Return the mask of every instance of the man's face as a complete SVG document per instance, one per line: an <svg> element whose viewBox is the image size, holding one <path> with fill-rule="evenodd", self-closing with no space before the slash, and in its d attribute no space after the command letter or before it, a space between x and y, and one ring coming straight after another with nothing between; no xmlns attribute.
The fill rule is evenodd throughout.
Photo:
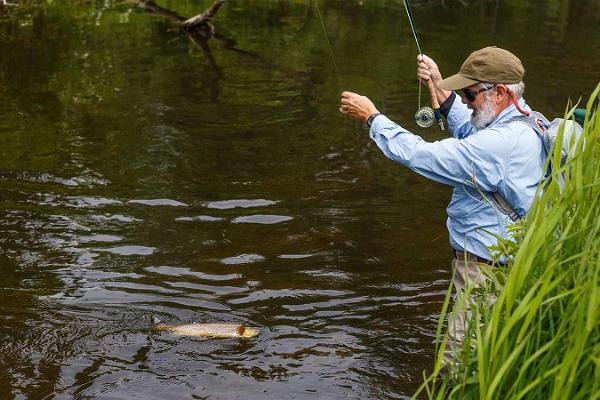
<svg viewBox="0 0 600 400"><path fill-rule="evenodd" d="M495 103L492 94L495 87L488 89L482 89L477 85L473 85L466 88L466 90L460 92L462 101L469 109L473 110L471 117L471 124L478 130L482 129L490 125L497 116ZM465 95L464 91L469 91L472 95L470 96ZM471 102L469 97L474 98Z"/></svg>

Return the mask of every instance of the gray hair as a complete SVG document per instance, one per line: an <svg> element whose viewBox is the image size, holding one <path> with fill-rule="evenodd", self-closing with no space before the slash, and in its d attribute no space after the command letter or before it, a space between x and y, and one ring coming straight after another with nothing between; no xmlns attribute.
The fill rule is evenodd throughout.
<svg viewBox="0 0 600 400"><path fill-rule="evenodd" d="M505 84L508 90L515 95L516 98L518 99L522 98L525 90L525 84L522 80L521 82L513 84ZM477 85L482 89L489 89L495 85L491 83L481 82Z"/></svg>

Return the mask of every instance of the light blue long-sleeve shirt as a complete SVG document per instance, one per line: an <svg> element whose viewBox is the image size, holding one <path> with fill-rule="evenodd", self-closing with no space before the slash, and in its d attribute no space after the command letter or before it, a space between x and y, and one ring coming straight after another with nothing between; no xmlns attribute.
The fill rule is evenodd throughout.
<svg viewBox="0 0 600 400"><path fill-rule="evenodd" d="M518 122L505 122L513 117L521 115L514 104L503 110L487 128L475 130L470 121L472 111L461 101L460 97L453 95L448 101L451 105L447 114L448 127L453 137L431 143L408 131L381 114L373 120L370 130L370 136L387 157L434 181L453 186L453 196L447 208L450 245L456 250L469 252L486 259L491 259L487 246L498 243L493 234L508 237L506 227L511 221L508 216L500 212L491 200L485 200L480 191L490 199L489 192L498 192L520 216L524 216L533 202L537 187L543 176L544 159L541 141L530 127ZM519 105L527 111L532 111L521 98Z"/></svg>

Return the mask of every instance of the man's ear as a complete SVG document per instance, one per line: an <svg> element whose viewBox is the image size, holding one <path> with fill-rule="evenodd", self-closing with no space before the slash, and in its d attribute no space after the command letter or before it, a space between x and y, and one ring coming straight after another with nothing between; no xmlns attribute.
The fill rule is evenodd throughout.
<svg viewBox="0 0 600 400"><path fill-rule="evenodd" d="M510 94L508 88L503 84L497 84L496 87L496 100L497 104L498 104L502 103L505 99L510 97Z"/></svg>

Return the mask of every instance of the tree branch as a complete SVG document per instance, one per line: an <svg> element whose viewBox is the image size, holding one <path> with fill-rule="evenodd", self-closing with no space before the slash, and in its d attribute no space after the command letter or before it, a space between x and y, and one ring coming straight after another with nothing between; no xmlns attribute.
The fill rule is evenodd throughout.
<svg viewBox="0 0 600 400"><path fill-rule="evenodd" d="M210 18L216 14L223 4L224 4L225 0L215 0L213 4L206 10L202 13L183 21L182 26L187 29L191 29L201 24L207 23Z"/></svg>
<svg viewBox="0 0 600 400"><path fill-rule="evenodd" d="M187 19L181 16L174 12L168 9L162 7L158 5L152 0L137 0L136 3L137 6L147 11L164 17L170 20L176 24L180 25Z"/></svg>

